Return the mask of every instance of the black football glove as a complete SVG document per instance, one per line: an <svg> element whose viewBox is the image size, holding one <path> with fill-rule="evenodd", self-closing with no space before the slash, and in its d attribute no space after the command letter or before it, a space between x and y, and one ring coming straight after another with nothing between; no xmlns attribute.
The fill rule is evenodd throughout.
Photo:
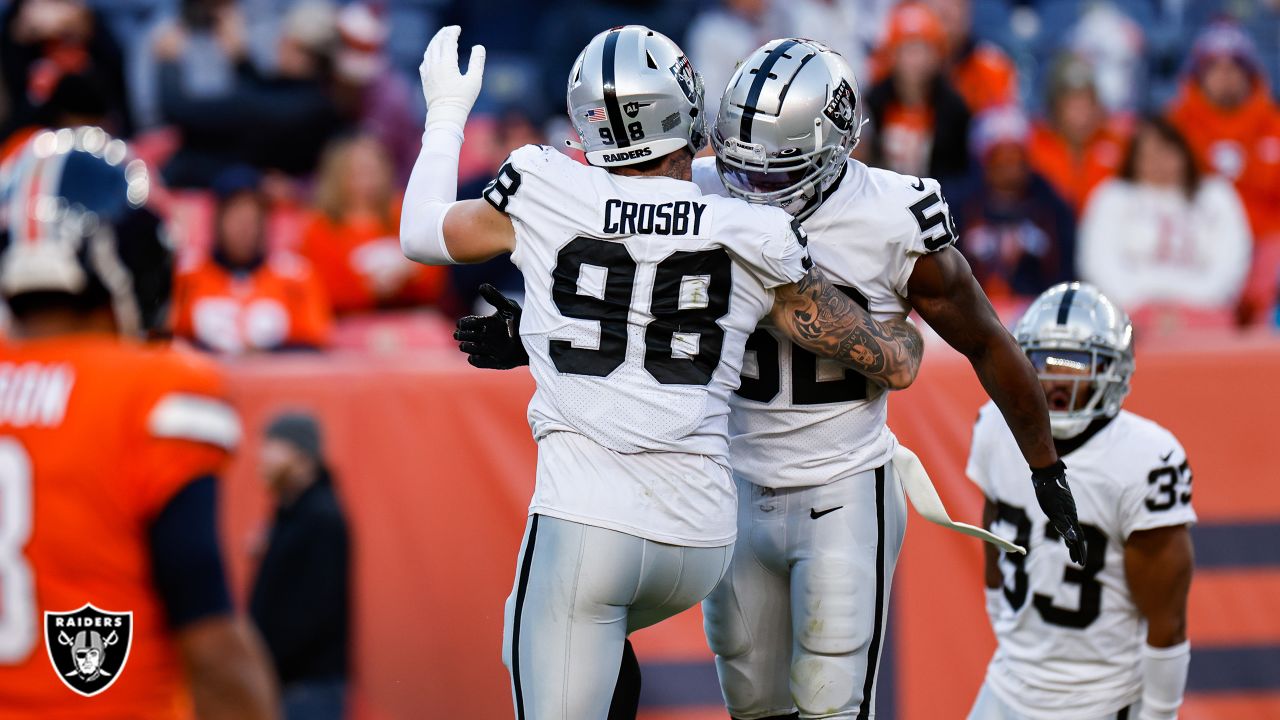
<svg viewBox="0 0 1280 720"><path fill-rule="evenodd" d="M522 310L519 304L508 298L493 286L486 283L479 287L480 296L496 308L495 314L486 316L467 316L458 320L454 338L459 341L459 350L467 354L469 363L478 368L509 369L529 364L529 357L519 337L519 324Z"/></svg>
<svg viewBox="0 0 1280 720"><path fill-rule="evenodd" d="M1079 525L1075 503L1066 478L1066 465L1060 460L1053 465L1041 469L1032 468L1032 481L1039 505L1056 532L1063 540L1069 550L1070 558L1074 563L1083 567L1087 552L1086 543Z"/></svg>

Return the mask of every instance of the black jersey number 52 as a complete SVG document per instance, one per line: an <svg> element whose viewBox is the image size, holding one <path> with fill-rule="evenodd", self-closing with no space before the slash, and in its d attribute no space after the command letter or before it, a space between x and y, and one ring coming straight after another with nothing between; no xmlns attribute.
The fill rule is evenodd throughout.
<svg viewBox="0 0 1280 720"><path fill-rule="evenodd" d="M709 250L673 253L657 265L650 306L653 319L645 328L645 370L661 384L707 385L720 361L725 333L717 321L728 313L732 282L732 260L723 248ZM602 377L611 374L626 360L628 321L638 265L621 242L578 236L560 250L553 273L552 299L560 313L566 317L599 322L600 331L598 348L575 348L569 340L550 340L550 356L558 372ZM579 294L578 283L583 264L605 269L602 297ZM686 279L693 279L689 307L680 307ZM694 342L696 347L677 356L673 350L678 337L686 349Z"/></svg>

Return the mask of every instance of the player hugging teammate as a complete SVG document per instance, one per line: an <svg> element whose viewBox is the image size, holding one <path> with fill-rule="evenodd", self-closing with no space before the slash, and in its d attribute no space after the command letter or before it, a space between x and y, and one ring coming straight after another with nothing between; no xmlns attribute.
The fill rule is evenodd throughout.
<svg viewBox="0 0 1280 720"><path fill-rule="evenodd" d="M874 696L889 590L904 530L904 494L894 463L898 442L885 425L887 392L910 383L922 348L906 316L913 309L967 358L1012 430L1022 465L1018 475L1075 562L1085 562L1085 546L1035 370L995 314L954 244L953 223L937 182L867 167L850 157L863 121L856 80L844 59L821 43L797 39L772 40L743 61L727 89L710 136L717 157L688 162L703 136L700 80L677 46L646 28L628 25L593 38L569 73L568 109L589 166L581 166L548 147L516 149L480 201L453 202L460 127L479 87L476 50L467 76L458 76L455 51L429 48L423 70L429 113L423 152L409 188L401 242L410 258L436 263L480 260L508 250L526 277L526 310L488 288L497 314L459 321L460 347L479 368L529 364L538 387L528 412L539 446L538 478L507 616L508 658L518 718L604 718L613 689L613 718L634 710L634 658L613 685L626 634L706 596L707 631L729 712L735 718L874 718ZM628 234L659 226L658 203L676 199L706 205L705 237ZM672 586L667 563L682 555L700 579ZM646 607L648 593L661 589L679 600ZM633 196L641 199L631 222L618 213ZM441 32L456 47L457 28Z"/></svg>

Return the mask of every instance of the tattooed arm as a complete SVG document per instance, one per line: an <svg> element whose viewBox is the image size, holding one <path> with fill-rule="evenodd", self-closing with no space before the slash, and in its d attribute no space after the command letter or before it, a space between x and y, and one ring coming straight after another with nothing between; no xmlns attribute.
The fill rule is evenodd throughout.
<svg viewBox="0 0 1280 720"><path fill-rule="evenodd" d="M777 288L771 317L775 325L795 343L819 356L835 360L855 370L888 389L901 389L910 385L918 372L923 352L923 344L919 332L906 320L878 321L830 283L816 265L797 283Z"/></svg>

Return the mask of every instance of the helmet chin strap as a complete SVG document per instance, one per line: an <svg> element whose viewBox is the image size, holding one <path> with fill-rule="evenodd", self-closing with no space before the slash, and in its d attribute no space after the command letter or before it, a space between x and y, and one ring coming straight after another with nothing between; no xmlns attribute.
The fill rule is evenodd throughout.
<svg viewBox="0 0 1280 720"><path fill-rule="evenodd" d="M1057 418L1050 416L1051 435L1056 439L1061 440L1067 440L1076 437L1086 429L1093 419L1088 417L1080 418Z"/></svg>

